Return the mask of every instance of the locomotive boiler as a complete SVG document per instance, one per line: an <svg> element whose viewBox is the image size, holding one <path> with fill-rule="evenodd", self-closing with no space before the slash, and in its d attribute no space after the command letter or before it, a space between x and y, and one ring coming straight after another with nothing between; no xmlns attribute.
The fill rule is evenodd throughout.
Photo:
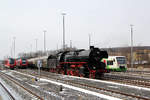
<svg viewBox="0 0 150 100"><path fill-rule="evenodd" d="M100 61L104 58L108 58L108 54L107 51L103 51L98 48L95 48L93 45L92 47L91 45L90 50L84 50L84 49L73 51L69 51L59 52L58 54L54 55L50 55L47 60L47 67L51 69L50 70L51 72L55 72L60 74L76 76L85 77L96 78L100 78L103 74L103 73L107 72L105 64L102 62Z"/></svg>

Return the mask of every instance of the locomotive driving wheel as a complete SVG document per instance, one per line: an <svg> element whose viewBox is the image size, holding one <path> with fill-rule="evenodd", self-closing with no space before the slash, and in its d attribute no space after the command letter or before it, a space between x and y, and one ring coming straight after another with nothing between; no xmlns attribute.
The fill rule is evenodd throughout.
<svg viewBox="0 0 150 100"><path fill-rule="evenodd" d="M95 77L95 71L91 71L89 77L90 78L94 79Z"/></svg>

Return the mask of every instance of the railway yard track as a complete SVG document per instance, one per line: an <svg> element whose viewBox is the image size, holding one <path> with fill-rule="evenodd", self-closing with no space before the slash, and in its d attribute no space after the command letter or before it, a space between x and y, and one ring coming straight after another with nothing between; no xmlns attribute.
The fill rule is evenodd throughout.
<svg viewBox="0 0 150 100"><path fill-rule="evenodd" d="M6 81L12 84L14 84L18 87L20 88L18 89L23 89L23 92L27 94L23 96L25 97L22 97L24 99L32 99L41 100L45 100L33 92L29 89L25 87L26 86L20 83L23 83L18 80L14 78L9 75L6 74L2 72L0 72L1 79L2 78L6 80L4 81L8 80ZM16 100L16 99L5 87L1 82L0 84L6 91L10 96L11 98L11 100ZM30 97L26 97L27 95Z"/></svg>
<svg viewBox="0 0 150 100"><path fill-rule="evenodd" d="M63 87L63 91L60 91L60 85L54 84L47 84L47 82L46 82L36 81L38 82L34 82L32 83L37 83L39 84L34 84L34 85L31 83L29 81L29 84L32 84L33 87L32 88L39 86L39 88L35 90L38 95L37 91L40 91L40 97L44 98L42 99L45 100L73 100L71 99L76 100L98 100L98 97L92 96L93 95L88 95L85 93L81 93L78 91L73 91L75 90L65 88L65 89ZM28 76L29 74L28 72L28 75L22 75L22 73L20 74L18 74L18 72L10 70L4 70L4 71L3 75L5 73L13 77L11 78L14 78L15 76L16 79L24 81L25 79L26 83L25 81L26 84L28 79L28 81L34 78ZM31 89L31 86L27 85L30 87L27 87ZM31 100L29 99L23 99L26 100ZM43 85L45 85L45 89L44 87ZM31 90L34 91L34 89ZM21 81L20 83L22 83ZM66 93L67 91L67 95ZM47 96L46 94L47 92ZM116 100L118 100L117 98ZM65 94L64 92L65 91ZM57 97L54 97L55 96Z"/></svg>
<svg viewBox="0 0 150 100"><path fill-rule="evenodd" d="M130 75L144 77L149 77L150 75L150 71L128 71L124 72L110 72L114 74L118 74L118 73L122 75Z"/></svg>
<svg viewBox="0 0 150 100"><path fill-rule="evenodd" d="M148 77L141 77L137 75L130 74L126 75L128 74L122 75L124 74L120 74L114 73L116 74L112 73L108 73L110 74L104 74L106 75L102 78L105 80L107 80L121 83L126 84L134 85L139 86L150 88L150 76Z"/></svg>
<svg viewBox="0 0 150 100"><path fill-rule="evenodd" d="M10 100L15 100L14 96L10 93L8 89L3 85L4 84L0 82L0 86L1 90L5 90L2 92L6 93L5 96L6 94L9 99ZM1 100L1 99L0 98L0 100Z"/></svg>
<svg viewBox="0 0 150 100"><path fill-rule="evenodd" d="M149 90L147 93L143 92L145 93L133 92L137 90L132 89L134 90L131 91L124 91L124 87L120 87L120 89L115 89L110 86L109 88L104 86L104 84L100 84L102 85L100 86L98 81L92 82L94 81L90 81L88 80L92 80L94 79L79 78L77 77L73 78L75 77L70 77L62 78L62 76L59 76L61 75L45 72L42 71L41 74L41 79L42 77L45 78L52 79L58 82L60 82L66 84L67 84L81 88L82 88L92 91L99 93L110 95L112 95L112 94L119 98L120 97L124 99L134 99L149 100L150 98L148 95L150 92ZM120 82L126 84L126 83L130 83L131 85L131 82L133 86L133 83L135 87L135 83L138 83L138 85L136 84L137 86L142 85L144 87L149 87L149 83L145 82L147 83L145 85L141 80L137 82L130 81L133 79L131 78L127 77L123 79L123 78L115 76L115 78L109 79L109 81L115 80L115 82L119 82L116 80L120 80ZM24 73L37 76L37 71L32 72L34 71L27 73L29 72L28 71L18 70L16 71L21 71L19 72ZM33 73L35 74L30 74ZM108 80L108 76L107 79ZM105 77L106 79L106 76Z"/></svg>

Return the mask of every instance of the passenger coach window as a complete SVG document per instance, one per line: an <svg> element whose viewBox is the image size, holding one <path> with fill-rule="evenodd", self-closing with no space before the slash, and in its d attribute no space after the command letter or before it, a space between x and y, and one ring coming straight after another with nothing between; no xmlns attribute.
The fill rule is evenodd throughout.
<svg viewBox="0 0 150 100"><path fill-rule="evenodd" d="M107 61L107 65L113 65L113 61Z"/></svg>

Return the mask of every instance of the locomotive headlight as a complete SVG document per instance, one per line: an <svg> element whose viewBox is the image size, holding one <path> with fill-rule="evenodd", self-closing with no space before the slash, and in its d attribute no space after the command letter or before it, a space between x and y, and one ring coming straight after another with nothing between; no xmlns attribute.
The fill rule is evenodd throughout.
<svg viewBox="0 0 150 100"><path fill-rule="evenodd" d="M93 67L94 71L96 68L97 67Z"/></svg>

